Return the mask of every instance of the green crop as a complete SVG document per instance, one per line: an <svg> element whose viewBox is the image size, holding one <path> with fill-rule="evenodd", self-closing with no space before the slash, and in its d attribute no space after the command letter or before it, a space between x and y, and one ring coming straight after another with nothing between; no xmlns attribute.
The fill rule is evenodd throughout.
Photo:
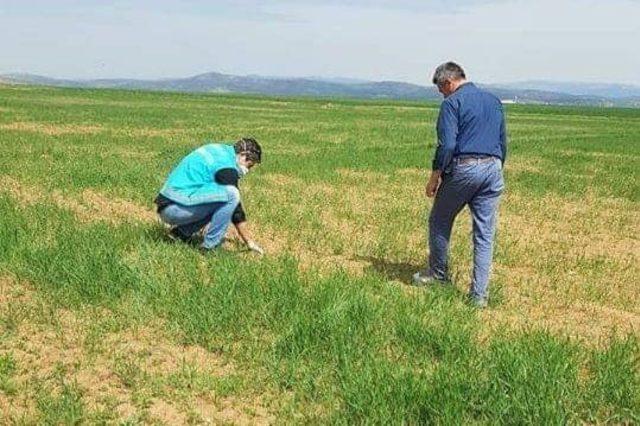
<svg viewBox="0 0 640 426"><path fill-rule="evenodd" d="M460 216L452 240L453 286L415 290L407 285L412 273L423 266L426 256L425 221L431 202L422 195L435 143L434 123L439 105L427 103L274 98L0 86L0 367L0 414L12 423L308 423L511 424L640 423L640 305L636 283L640 272L640 110L508 106L509 156L505 170L507 185L501 208L489 309L480 313L465 303L471 257L469 213ZM263 145L263 163L241 183L243 202L256 238L269 254L259 259L232 242L215 255L203 255L189 245L169 243L155 218L152 201L173 164L205 141L232 141L249 134Z"/></svg>

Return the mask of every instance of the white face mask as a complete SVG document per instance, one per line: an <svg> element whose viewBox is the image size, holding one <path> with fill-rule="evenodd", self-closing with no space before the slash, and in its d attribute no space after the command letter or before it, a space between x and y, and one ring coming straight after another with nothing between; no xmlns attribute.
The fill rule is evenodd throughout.
<svg viewBox="0 0 640 426"><path fill-rule="evenodd" d="M248 174L250 170L247 166L239 164L240 172L241 176L247 175Z"/></svg>

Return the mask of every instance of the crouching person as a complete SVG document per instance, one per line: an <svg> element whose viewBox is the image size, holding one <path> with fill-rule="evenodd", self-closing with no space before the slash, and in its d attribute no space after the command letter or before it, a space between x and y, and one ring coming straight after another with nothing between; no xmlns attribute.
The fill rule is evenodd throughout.
<svg viewBox="0 0 640 426"><path fill-rule="evenodd" d="M249 249L263 255L263 249L251 238L247 225L245 212L242 207L238 181L250 171L252 167L261 162L261 147L254 138L242 138L233 145L221 144L208 144L200 147L186 156L171 172L155 201L161 220L172 227L168 234L171 239L186 242L190 240L194 234L206 227L201 249L208 251L216 249L222 242L230 223L233 223L239 235Z"/></svg>

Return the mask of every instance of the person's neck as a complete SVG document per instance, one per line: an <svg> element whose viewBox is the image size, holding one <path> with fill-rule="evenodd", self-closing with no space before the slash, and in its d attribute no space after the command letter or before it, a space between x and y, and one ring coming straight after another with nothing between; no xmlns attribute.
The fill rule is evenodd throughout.
<svg viewBox="0 0 640 426"><path fill-rule="evenodd" d="M469 82L465 79L463 79L453 82L454 87L453 88L452 93L458 90L460 87Z"/></svg>

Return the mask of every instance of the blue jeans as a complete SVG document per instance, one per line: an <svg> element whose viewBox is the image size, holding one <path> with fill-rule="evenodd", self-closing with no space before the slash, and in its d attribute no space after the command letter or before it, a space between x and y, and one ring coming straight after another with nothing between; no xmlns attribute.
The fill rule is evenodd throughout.
<svg viewBox="0 0 640 426"><path fill-rule="evenodd" d="M469 164L460 164L455 158L451 173L444 174L429 217L429 273L436 278L442 280L449 280L448 261L450 236L454 221L458 213L468 204L471 213L473 224L474 264L469 296L478 299L488 299L488 284L493 252L493 244L499 200L504 187L501 161L496 158L486 162L475 161Z"/></svg>
<svg viewBox="0 0 640 426"><path fill-rule="evenodd" d="M212 249L219 246L226 232L233 213L240 201L240 194L237 188L233 186L227 186L227 190L229 197L228 202L219 202L187 206L176 204L172 204L163 209L160 214L161 219L166 223L170 225L175 225L177 231L184 237L189 237L209 223L209 226L205 235L202 247L206 249Z"/></svg>

